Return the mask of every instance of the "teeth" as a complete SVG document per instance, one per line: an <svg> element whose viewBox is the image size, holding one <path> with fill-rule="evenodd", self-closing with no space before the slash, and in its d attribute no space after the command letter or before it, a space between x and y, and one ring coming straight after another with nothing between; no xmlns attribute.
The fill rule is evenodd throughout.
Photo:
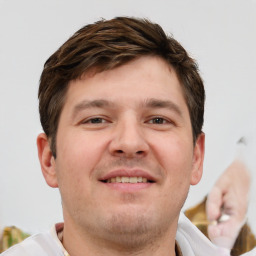
<svg viewBox="0 0 256 256"><path fill-rule="evenodd" d="M137 177L130 177L129 179L130 183L137 183Z"/></svg>
<svg viewBox="0 0 256 256"><path fill-rule="evenodd" d="M123 176L125 177L114 177L110 179L107 180L107 183L146 183L148 182L147 178L141 177L127 177Z"/></svg>
<svg viewBox="0 0 256 256"><path fill-rule="evenodd" d="M121 177L121 182L124 183L129 183L129 177Z"/></svg>

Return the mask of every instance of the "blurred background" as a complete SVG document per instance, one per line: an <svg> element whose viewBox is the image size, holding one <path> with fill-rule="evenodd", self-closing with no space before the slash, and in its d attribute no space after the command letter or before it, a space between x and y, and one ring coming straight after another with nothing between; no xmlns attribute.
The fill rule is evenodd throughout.
<svg viewBox="0 0 256 256"><path fill-rule="evenodd" d="M201 73L205 83L206 95L206 106L204 131L206 135L206 154L203 177L199 185L192 187L185 205L184 209L201 201L208 192L224 169L230 164L235 155L236 143L242 136L246 136L247 140L246 160L254 177L256 170L256 145L255 141L256 121L256 48L256 0L216 0L212 1L198 0L129 0L125 1L111 0L106 1L96 0L92 1L82 0L0 0L0 232L5 226L15 225L27 232L32 233L49 229L53 224L62 220L60 196L57 189L53 189L47 186L42 176L37 156L36 141L37 134L41 132L41 128L39 120L37 93L40 75L45 61L53 52L77 30L82 26L102 18L110 18L123 15L128 16L146 17L160 25L177 39L198 62ZM256 214L255 179L253 179L251 197L248 216L249 222L256 234Z"/></svg>

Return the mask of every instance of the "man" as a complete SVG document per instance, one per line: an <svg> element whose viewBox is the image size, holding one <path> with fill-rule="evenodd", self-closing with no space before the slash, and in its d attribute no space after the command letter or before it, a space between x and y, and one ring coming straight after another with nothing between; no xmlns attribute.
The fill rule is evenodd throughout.
<svg viewBox="0 0 256 256"><path fill-rule="evenodd" d="M2 255L68 255L73 256L88 255L177 255L221 255L221 252L196 230L184 216L179 217L190 186L199 183L202 174L204 153L204 135L202 131L205 94L203 84L194 61L177 41L165 34L159 25L139 19L121 17L106 21L101 21L84 27L77 32L54 53L46 62L41 77L39 92L39 106L41 122L45 133L39 135L37 141L39 158L43 174L48 185L59 188L62 200L64 224L58 224L50 233L35 235Z"/></svg>

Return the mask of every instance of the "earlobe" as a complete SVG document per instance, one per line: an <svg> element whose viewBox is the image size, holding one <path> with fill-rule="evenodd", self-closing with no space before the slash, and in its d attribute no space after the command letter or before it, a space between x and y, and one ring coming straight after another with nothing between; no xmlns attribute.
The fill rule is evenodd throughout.
<svg viewBox="0 0 256 256"><path fill-rule="evenodd" d="M203 171L203 166L205 147L205 135L206 134L202 133L198 136L194 149L193 162L193 167L191 175L191 179L190 184L192 185L196 185L201 179Z"/></svg>
<svg viewBox="0 0 256 256"><path fill-rule="evenodd" d="M47 183L50 187L58 187L58 185L55 167L55 160L52 154L52 152L50 148L50 143L45 133L38 134L37 141L38 155L43 175Z"/></svg>

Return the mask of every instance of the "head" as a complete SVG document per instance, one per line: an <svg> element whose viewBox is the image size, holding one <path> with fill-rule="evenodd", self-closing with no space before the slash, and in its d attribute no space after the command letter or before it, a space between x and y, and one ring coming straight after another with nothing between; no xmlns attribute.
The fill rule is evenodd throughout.
<svg viewBox="0 0 256 256"><path fill-rule="evenodd" d="M61 195L65 226L64 235L77 233L87 241L97 241L97 249L100 241L109 242L127 250L140 249L147 244L153 244L160 239L169 243L171 235L174 243L179 213L188 193L189 186L197 183L201 179L204 150L204 137L201 131L203 120L204 98L204 88L195 63L177 41L165 35L161 27L146 20L128 18L118 18L108 21L101 21L83 28L76 33L47 60L41 79L39 94L41 120L45 133L38 136L38 152L44 176L50 187L59 187ZM155 248L167 248L158 244Z"/></svg>
<svg viewBox="0 0 256 256"><path fill-rule="evenodd" d="M74 80L89 72L97 73L106 70L110 70L142 56L157 56L161 58L174 69L180 82L185 100L189 111L193 134L194 144L198 136L202 131L205 95L203 83L198 71L196 62L189 56L185 50L173 37L166 35L160 26L147 20L123 17L119 17L111 20L102 20L84 27L79 30L56 51L46 62L41 77L39 92L39 107L41 124L45 133L51 142L51 149L54 157L57 157L56 146L56 137L60 115L64 104L66 95L70 81Z"/></svg>

